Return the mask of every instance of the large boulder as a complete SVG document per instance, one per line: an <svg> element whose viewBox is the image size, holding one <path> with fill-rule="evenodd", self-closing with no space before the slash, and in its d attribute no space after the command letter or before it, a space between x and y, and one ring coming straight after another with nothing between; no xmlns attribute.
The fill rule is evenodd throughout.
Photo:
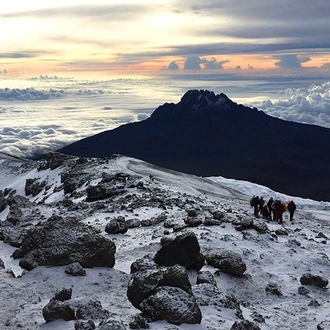
<svg viewBox="0 0 330 330"><path fill-rule="evenodd" d="M303 285L314 285L318 287L323 288L327 286L328 284L328 280L318 275L314 275L310 273L306 273L302 275L300 279L300 283Z"/></svg>
<svg viewBox="0 0 330 330"><path fill-rule="evenodd" d="M89 299L90 300L80 303L77 309L76 314L77 319L90 320L105 320L109 318L111 314L109 311L103 308L101 302L97 300Z"/></svg>
<svg viewBox="0 0 330 330"><path fill-rule="evenodd" d="M164 286L156 289L155 293L143 301L140 306L143 313L147 320L153 322L153 321L164 320L172 324L179 325L183 323L190 324L198 324L201 322L202 316L201 312L194 296L189 294L180 288Z"/></svg>
<svg viewBox="0 0 330 330"><path fill-rule="evenodd" d="M129 300L136 308L140 309L140 304L147 298L155 293L158 287L164 286L168 286L177 287L181 289L191 295L191 286L186 269L178 265L170 267L166 268L158 268L134 272L131 276L128 286L127 295Z"/></svg>
<svg viewBox="0 0 330 330"><path fill-rule="evenodd" d="M19 263L22 268L29 270L33 268L37 265L52 266L56 266L67 265L78 261L82 267L113 267L115 263L115 256L116 246L112 241L105 238L95 229L82 223L77 218L72 218L64 219L58 216L53 216L43 223L40 223L33 228L29 229L25 237L23 238L21 247L13 252L13 258L22 258Z"/></svg>
<svg viewBox="0 0 330 330"><path fill-rule="evenodd" d="M42 313L45 320L47 322L56 321L54 320L62 319L66 321L73 320L75 319L75 316L73 308L66 302L61 301L57 300L52 300L43 308Z"/></svg>
<svg viewBox="0 0 330 330"><path fill-rule="evenodd" d="M219 269L223 272L231 274L237 276L243 276L245 271L246 271L246 265L243 261L240 255L232 251L226 250L218 250L218 251L205 255L207 263Z"/></svg>
<svg viewBox="0 0 330 330"><path fill-rule="evenodd" d="M261 330L261 328L256 324L250 321L246 320L243 321L235 322L231 328L229 329L232 330Z"/></svg>
<svg viewBox="0 0 330 330"><path fill-rule="evenodd" d="M123 216L119 216L119 217L112 219L108 222L105 228L105 231L109 234L119 234L119 233L123 234L127 232L128 228L126 224L125 218Z"/></svg>
<svg viewBox="0 0 330 330"><path fill-rule="evenodd" d="M159 251L155 254L154 261L158 264L164 266L172 266L178 264L190 268L201 269L204 264L205 263L200 261L201 259L200 247L196 235L192 232L188 232L178 236L161 247Z"/></svg>

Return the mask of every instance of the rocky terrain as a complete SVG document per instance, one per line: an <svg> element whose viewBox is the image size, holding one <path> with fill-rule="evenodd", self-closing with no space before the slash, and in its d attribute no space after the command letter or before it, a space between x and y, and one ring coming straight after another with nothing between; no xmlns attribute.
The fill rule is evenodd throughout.
<svg viewBox="0 0 330 330"><path fill-rule="evenodd" d="M263 194L265 199L275 195L278 199L293 198L244 182L228 183L220 179L200 177L163 169L137 159L116 155L108 159L82 158L53 153L42 161L27 161L0 154L0 236L1 278L0 329L103 330L118 329L232 329L307 329L330 329L328 281L330 267L328 240L330 234L329 203L321 203L296 197L297 211L292 223L285 214L284 225L262 218L254 218L249 202L252 194Z"/></svg>

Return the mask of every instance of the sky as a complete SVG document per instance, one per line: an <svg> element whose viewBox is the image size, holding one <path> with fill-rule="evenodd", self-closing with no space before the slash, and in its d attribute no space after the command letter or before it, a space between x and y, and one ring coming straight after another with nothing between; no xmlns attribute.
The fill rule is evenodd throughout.
<svg viewBox="0 0 330 330"><path fill-rule="evenodd" d="M271 74L276 76L301 75L328 76L330 71L330 26L328 22L330 3L323 0L308 1L304 0L277 1L271 0L260 1L254 0L243 2L239 0L224 1L220 0L192 1L166 0L161 1L141 0L76 0L38 1L13 0L4 2L1 6L0 17L1 40L0 63L1 76L17 78L44 75L53 75L89 77L116 77L123 76L146 77L161 77L189 75L267 75Z"/></svg>
<svg viewBox="0 0 330 330"><path fill-rule="evenodd" d="M82 0L32 1L12 0L1 3L0 18L1 41L0 56L0 150L18 156L27 157L47 151L53 151L80 139L129 122L145 119L160 105L166 102L178 103L185 92L190 89L208 89L217 93L224 93L235 102L257 108L272 116L287 120L330 127L330 25L328 21L330 2L317 0L312 2L304 0L276 1L271 0L231 1L207 0L202 2L194 0L187 1L171 0L158 1L144 0Z"/></svg>

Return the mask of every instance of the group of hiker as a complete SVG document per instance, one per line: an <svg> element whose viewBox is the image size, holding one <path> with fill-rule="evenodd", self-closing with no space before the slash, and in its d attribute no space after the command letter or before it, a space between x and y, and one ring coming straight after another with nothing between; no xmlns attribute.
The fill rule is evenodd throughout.
<svg viewBox="0 0 330 330"><path fill-rule="evenodd" d="M259 218L259 213L263 217L272 220L280 222L278 223L283 223L283 213L288 211L290 216L289 216L291 223L293 220L294 213L296 208L294 201L282 202L277 199L274 200L272 196L266 204L263 197L253 196L250 201L250 205L254 208L254 216Z"/></svg>

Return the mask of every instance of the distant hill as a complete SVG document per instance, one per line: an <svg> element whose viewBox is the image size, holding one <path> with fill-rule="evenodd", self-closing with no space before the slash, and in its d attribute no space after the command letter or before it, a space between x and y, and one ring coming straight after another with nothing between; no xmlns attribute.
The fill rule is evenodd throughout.
<svg viewBox="0 0 330 330"><path fill-rule="evenodd" d="M149 119L139 122L126 124L114 129L84 139L62 148L58 152L71 155L87 157L109 157L113 154L120 154L144 160L159 166L201 176L221 176L254 182L291 195L311 198L317 200L330 200L330 129L317 126L286 121L269 116L255 108L251 108L235 103L222 93L218 95L206 90L190 90L184 95L179 103L166 103L155 110Z"/></svg>

